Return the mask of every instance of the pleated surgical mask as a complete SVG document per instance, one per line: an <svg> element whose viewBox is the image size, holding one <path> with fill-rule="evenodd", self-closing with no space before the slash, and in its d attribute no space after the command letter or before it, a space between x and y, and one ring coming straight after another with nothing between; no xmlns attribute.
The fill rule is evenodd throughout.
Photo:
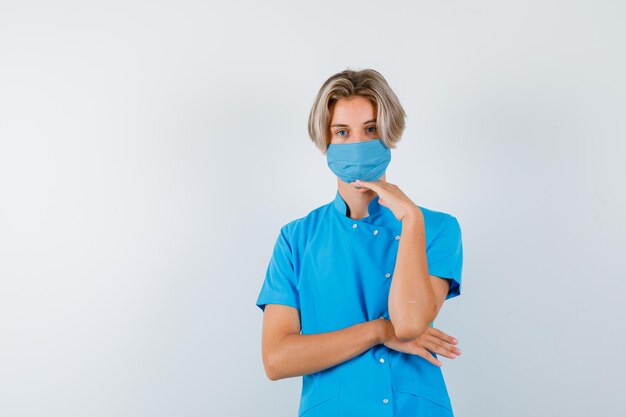
<svg viewBox="0 0 626 417"><path fill-rule="evenodd" d="M391 159L391 152L380 139L374 139L372 140L339 144L329 144L327 151L327 163L332 172L343 181L349 183L358 179L364 181L375 181L382 177Z"/></svg>

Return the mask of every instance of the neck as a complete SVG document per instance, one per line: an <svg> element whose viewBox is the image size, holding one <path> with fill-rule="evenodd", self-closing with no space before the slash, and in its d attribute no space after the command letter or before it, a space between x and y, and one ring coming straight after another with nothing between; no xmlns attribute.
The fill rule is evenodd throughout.
<svg viewBox="0 0 626 417"><path fill-rule="evenodd" d="M367 188L355 188L354 186L342 181L338 177L338 191L348 207L346 215L354 220L358 220L368 216L369 215L368 210L369 203L377 196L377 193ZM384 181L384 176L382 178Z"/></svg>

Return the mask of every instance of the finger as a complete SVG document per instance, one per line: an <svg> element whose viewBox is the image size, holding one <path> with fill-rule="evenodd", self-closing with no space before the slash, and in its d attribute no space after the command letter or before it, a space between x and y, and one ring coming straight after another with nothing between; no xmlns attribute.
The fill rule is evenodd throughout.
<svg viewBox="0 0 626 417"><path fill-rule="evenodd" d="M369 182L371 181L362 181L357 179L353 184L359 186L365 187L370 189L376 192L380 191L382 187L380 185L377 181Z"/></svg>
<svg viewBox="0 0 626 417"><path fill-rule="evenodd" d="M450 359L455 359L458 355L455 354L444 347L443 346L432 343L425 343L427 344L422 345L430 351L442 356L446 357Z"/></svg>
<svg viewBox="0 0 626 417"><path fill-rule="evenodd" d="M457 357L461 352L458 348L443 341L434 336L430 335L425 337L422 343L423 346L436 353L447 357L453 359Z"/></svg>
<svg viewBox="0 0 626 417"><path fill-rule="evenodd" d="M451 352L452 352L458 356L463 352L456 346L454 346L458 344L458 340L438 330L435 331L430 333L427 337L433 337L438 338L437 343L443 346Z"/></svg>
<svg viewBox="0 0 626 417"><path fill-rule="evenodd" d="M432 330L429 332L440 339L452 344L457 344L458 340L455 338L449 335L438 329L434 328L429 328Z"/></svg>
<svg viewBox="0 0 626 417"><path fill-rule="evenodd" d="M417 351L417 355L425 359L431 363L437 366L441 366L444 364L443 363L434 357L427 349L419 348Z"/></svg>

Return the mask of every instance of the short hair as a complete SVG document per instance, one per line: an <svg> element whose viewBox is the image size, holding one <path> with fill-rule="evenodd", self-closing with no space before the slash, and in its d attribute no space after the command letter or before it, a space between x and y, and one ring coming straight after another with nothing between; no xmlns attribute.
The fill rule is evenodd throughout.
<svg viewBox="0 0 626 417"><path fill-rule="evenodd" d="M405 127L405 112L398 98L382 75L374 69L364 69L358 71L347 69L333 75L323 83L313 103L308 120L308 132L311 139L324 155L330 143L330 108L337 100L354 96L362 96L367 98L374 104L377 114L377 130L383 143L389 148L395 148L400 139Z"/></svg>

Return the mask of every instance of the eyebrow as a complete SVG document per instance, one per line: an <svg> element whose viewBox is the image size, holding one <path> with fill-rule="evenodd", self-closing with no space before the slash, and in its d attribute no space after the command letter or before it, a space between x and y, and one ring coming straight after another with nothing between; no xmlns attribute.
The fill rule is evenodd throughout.
<svg viewBox="0 0 626 417"><path fill-rule="evenodd" d="M334 124L330 126L333 127L349 127L348 125L342 124ZM363 123L363 124L367 124L372 122L376 122L376 119L372 119Z"/></svg>

